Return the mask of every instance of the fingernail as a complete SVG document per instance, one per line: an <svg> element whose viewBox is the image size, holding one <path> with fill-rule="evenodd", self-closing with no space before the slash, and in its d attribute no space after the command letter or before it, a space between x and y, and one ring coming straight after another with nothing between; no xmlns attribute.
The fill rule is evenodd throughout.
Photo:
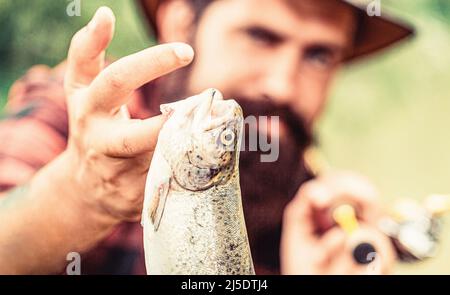
<svg viewBox="0 0 450 295"><path fill-rule="evenodd" d="M179 59L184 62L188 62L192 60L194 55L194 51L191 46L188 45L183 43L173 44L174 48L174 52Z"/></svg>
<svg viewBox="0 0 450 295"><path fill-rule="evenodd" d="M94 15L88 25L88 30L93 30L97 25L101 14L103 14L106 16L110 17L113 21L114 22L115 20L114 15L110 8L106 7L107 6L102 6L97 9Z"/></svg>
<svg viewBox="0 0 450 295"><path fill-rule="evenodd" d="M101 8L100 8L98 9L97 9L94 15L90 21L87 26L88 31L94 30L95 26L96 28L97 22L97 18L100 13Z"/></svg>
<svg viewBox="0 0 450 295"><path fill-rule="evenodd" d="M330 194L329 190L326 187L318 185L313 188L313 190L309 193L311 193L311 197L314 198L316 205L320 207L326 207L328 204L329 206L330 198Z"/></svg>

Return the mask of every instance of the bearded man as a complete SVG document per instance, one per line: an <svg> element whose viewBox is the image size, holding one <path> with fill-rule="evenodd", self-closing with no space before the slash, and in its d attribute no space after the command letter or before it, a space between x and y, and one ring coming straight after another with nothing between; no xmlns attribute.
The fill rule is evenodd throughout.
<svg viewBox="0 0 450 295"><path fill-rule="evenodd" d="M115 23L113 12L105 7L99 8L89 23L73 36L66 61L53 69L41 66L34 67L11 88L7 109L13 112L31 105L32 113L0 122L0 242L0 273L57 273L65 269L67 253L81 252L83 273L129 274L145 272L140 221L145 180L159 131L167 118L158 112L160 104L184 98L212 87L219 89L226 98L234 98L240 103L246 116L279 116L279 129L256 127L259 133L279 140L279 154L276 162L260 162L261 152L247 151L242 153L240 167L244 210L256 274L356 274L365 272L367 267L354 262L348 236L331 219L331 210L340 203L349 203L355 207L360 224L360 232L372 242L381 260L379 273L388 273L394 264L395 254L389 239L378 230L376 224L381 216L375 190L365 178L348 172L338 172L313 178L304 166L303 152L312 142L311 130L325 104L328 90L339 69L349 62L380 50L410 35L412 30L390 19L366 15L368 1L306 0L141 0L140 4L160 45L154 46L117 60L105 67L105 51L113 36Z"/></svg>

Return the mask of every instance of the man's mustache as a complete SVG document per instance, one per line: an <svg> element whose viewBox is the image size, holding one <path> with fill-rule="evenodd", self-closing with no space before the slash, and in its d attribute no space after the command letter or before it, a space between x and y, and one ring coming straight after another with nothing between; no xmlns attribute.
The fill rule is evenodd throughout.
<svg viewBox="0 0 450 295"><path fill-rule="evenodd" d="M302 117L294 111L289 104L284 104L276 103L269 99L262 97L251 97L232 92L223 94L225 98L232 98L236 100L242 108L244 113L244 117L251 116L257 117L262 116L270 117L273 116L278 116L281 123L286 126L292 138L300 148L304 148L313 142L313 137L311 132L307 127ZM189 93L186 88L185 84L189 75L189 66L149 83L144 88L145 96L153 98L148 101L148 105L153 114L159 114L159 104L171 102L196 94Z"/></svg>
<svg viewBox="0 0 450 295"><path fill-rule="evenodd" d="M278 104L266 99L258 98L251 98L240 96L229 96L236 100L243 109L244 117L253 116L257 117L262 116L268 117L275 116L279 117L280 122L286 127L290 137L295 141L299 148L303 148L309 145L312 141L313 137L310 130L307 127L302 117L294 111L290 105L286 104Z"/></svg>

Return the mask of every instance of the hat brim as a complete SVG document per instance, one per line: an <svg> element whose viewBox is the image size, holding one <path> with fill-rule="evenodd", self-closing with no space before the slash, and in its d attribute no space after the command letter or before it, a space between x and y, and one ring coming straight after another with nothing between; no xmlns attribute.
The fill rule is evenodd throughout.
<svg viewBox="0 0 450 295"><path fill-rule="evenodd" d="M415 32L414 28L410 25L384 13L382 16L370 16L368 15L364 6L362 7L349 3L349 1L342 1L346 4L356 9L359 17L358 31L356 36L355 43L353 50L347 59L349 61L376 53L377 53L399 42L414 36Z"/></svg>
<svg viewBox="0 0 450 295"><path fill-rule="evenodd" d="M349 0L339 0L355 9L357 11L359 21L357 34L352 52L347 56L346 61L349 62L381 51L401 41L413 36L415 32L412 26L385 14L382 16L369 16L364 7L361 7L356 4L349 3ZM156 12L160 3L165 0L138 0L143 10L144 15L154 35L157 37L156 18Z"/></svg>

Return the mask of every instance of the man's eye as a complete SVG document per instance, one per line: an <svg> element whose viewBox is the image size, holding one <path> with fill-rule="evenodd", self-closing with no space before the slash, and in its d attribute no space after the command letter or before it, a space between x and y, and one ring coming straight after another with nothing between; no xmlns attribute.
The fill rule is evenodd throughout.
<svg viewBox="0 0 450 295"><path fill-rule="evenodd" d="M331 67L335 64L335 57L333 53L329 50L325 48L313 48L308 50L307 50L304 56L308 63L309 62L316 66L320 67L324 69Z"/></svg>
<svg viewBox="0 0 450 295"><path fill-rule="evenodd" d="M264 45L271 46L275 45L280 42L281 42L281 37L278 36L274 33L267 30L263 28L255 27L251 27L246 30L246 34L253 40Z"/></svg>

